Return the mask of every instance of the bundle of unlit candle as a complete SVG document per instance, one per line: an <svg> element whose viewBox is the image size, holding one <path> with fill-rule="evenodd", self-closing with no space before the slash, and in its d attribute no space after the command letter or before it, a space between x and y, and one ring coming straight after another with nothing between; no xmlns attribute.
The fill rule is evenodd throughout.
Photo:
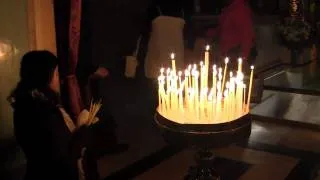
<svg viewBox="0 0 320 180"><path fill-rule="evenodd" d="M102 105L101 100L98 100L100 101L94 103L91 99L91 101L89 111L87 110L82 111L79 115L78 122L79 125L90 125L95 123L99 120L96 116L100 109Z"/></svg>
<svg viewBox="0 0 320 180"><path fill-rule="evenodd" d="M244 82L244 75L242 69L242 59L238 58L238 69L234 71L228 69L229 58L225 58L225 63L224 68L213 65L211 72L209 62L209 46L206 47L204 63L201 61L199 65L196 64L190 65L183 71L177 71L175 65L174 54L171 54L172 67L167 69L161 68L159 77L158 78L158 94L159 101L158 112L163 116L172 121L183 124L215 124L227 122L235 120L247 114L248 114L252 87L253 73L254 68L252 65L249 84L249 89ZM210 78L209 73L212 73L212 78Z"/></svg>

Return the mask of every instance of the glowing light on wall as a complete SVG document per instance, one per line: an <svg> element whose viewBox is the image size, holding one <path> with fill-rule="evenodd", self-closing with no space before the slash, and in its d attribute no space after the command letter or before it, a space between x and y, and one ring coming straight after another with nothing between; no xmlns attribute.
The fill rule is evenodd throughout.
<svg viewBox="0 0 320 180"><path fill-rule="evenodd" d="M13 44L9 43L11 42L7 40L0 40L0 62L5 60L9 57L14 55L18 53L18 51Z"/></svg>

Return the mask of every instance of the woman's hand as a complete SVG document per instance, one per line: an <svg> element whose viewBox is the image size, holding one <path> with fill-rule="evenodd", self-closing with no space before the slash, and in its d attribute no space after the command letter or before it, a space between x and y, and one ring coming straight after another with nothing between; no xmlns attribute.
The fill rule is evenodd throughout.
<svg viewBox="0 0 320 180"><path fill-rule="evenodd" d="M86 125L86 126L88 125L89 117L89 111L85 109L81 111L77 119L77 127L82 127L80 126Z"/></svg>
<svg viewBox="0 0 320 180"><path fill-rule="evenodd" d="M107 69L103 67L99 67L94 73L94 74L92 75L97 76L101 78L104 78L108 76L109 75L109 71Z"/></svg>
<svg viewBox="0 0 320 180"><path fill-rule="evenodd" d="M89 117L90 115L89 111L87 109L83 109L85 110L82 110L78 117L77 121L77 125L78 127L85 126L89 126L94 124L99 121L99 118L97 117L91 118Z"/></svg>

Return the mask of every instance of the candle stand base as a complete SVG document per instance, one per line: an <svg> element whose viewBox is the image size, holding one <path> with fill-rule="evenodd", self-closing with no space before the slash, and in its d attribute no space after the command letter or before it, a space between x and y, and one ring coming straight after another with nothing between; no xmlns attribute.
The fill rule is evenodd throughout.
<svg viewBox="0 0 320 180"><path fill-rule="evenodd" d="M251 115L247 114L239 118L232 121L218 124L180 124L173 121L165 118L160 113L156 112L155 117L155 121L162 132L164 138L170 145L174 146L195 148L197 150L195 154L195 160L197 164L189 169L184 179L187 180L220 180L220 176L214 168L213 166L214 156L211 150L215 148L224 147L228 146L234 143L243 142L247 141L251 133Z"/></svg>
<svg viewBox="0 0 320 180"><path fill-rule="evenodd" d="M212 152L210 150L206 149L204 149L197 151L197 153L195 155L195 159L197 163L197 165L196 166L192 166L190 167L188 172L184 179L187 180L220 180L220 177L217 171L214 169L213 164L214 156Z"/></svg>

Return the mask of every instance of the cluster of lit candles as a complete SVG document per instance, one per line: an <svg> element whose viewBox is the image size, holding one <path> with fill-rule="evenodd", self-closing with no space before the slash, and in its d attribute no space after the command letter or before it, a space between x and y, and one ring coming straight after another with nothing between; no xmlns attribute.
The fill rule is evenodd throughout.
<svg viewBox="0 0 320 180"><path fill-rule="evenodd" d="M160 75L158 78L158 95L159 101L158 112L163 116L175 122L183 124L214 124L227 122L235 120L245 115L249 112L249 107L252 87L253 73L254 68L252 65L249 84L249 89L244 82L244 74L242 70L242 59L238 58L238 69L234 72L228 70L229 58L225 58L224 68L214 65L210 68L209 61L209 51L210 47L206 46L204 62L201 61L199 65L196 64L190 65L184 71L177 71L175 63L175 56L172 52L171 57L172 67L167 69L161 68L160 71ZM212 78L209 78L209 73L212 73ZM211 86L209 88L209 81Z"/></svg>

